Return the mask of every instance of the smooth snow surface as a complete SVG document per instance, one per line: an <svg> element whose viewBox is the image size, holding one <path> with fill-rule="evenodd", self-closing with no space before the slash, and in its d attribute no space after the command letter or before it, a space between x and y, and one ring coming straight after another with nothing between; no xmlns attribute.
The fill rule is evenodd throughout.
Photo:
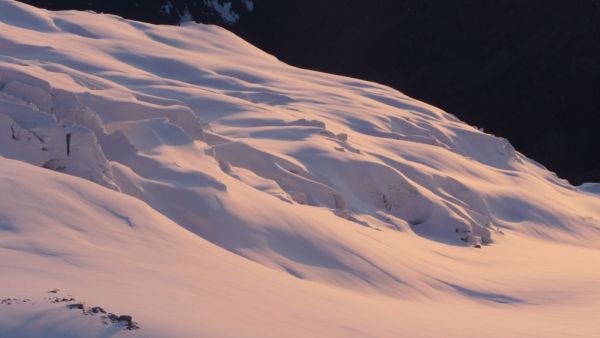
<svg viewBox="0 0 600 338"><path fill-rule="evenodd" d="M8 0L0 2L0 298L31 299L26 302L0 305L0 337L436 337L596 336L600 335L600 197L573 187L514 150L508 141L480 132L442 111L379 84L289 67L219 27L191 24L180 27L156 26L88 12L49 12ZM128 331L116 324L103 324L101 319L47 300L52 288L89 305L132 316L141 329Z"/></svg>

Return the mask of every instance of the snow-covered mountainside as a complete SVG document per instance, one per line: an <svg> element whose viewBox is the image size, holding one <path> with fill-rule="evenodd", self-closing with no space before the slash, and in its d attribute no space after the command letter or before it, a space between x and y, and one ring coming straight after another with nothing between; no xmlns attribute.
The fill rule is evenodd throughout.
<svg viewBox="0 0 600 338"><path fill-rule="evenodd" d="M88 12L50 12L9 0L0 1L0 337L348 337L449 336L592 336L599 332L600 232L600 198L588 188L581 192L514 150L509 142L472 128L446 113L382 85L290 67L219 27L191 24L178 27L156 26Z"/></svg>

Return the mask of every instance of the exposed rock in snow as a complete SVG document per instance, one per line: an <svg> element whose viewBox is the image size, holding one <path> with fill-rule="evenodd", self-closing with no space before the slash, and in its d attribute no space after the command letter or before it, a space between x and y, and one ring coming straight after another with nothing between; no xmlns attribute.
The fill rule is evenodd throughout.
<svg viewBox="0 0 600 338"><path fill-rule="evenodd" d="M161 7L161 11L163 14L170 15L174 9L173 4L169 1L168 1L163 5Z"/></svg>
<svg viewBox="0 0 600 338"><path fill-rule="evenodd" d="M254 5L253 0L242 0L242 1L246 7L248 11L253 11L254 7Z"/></svg>
<svg viewBox="0 0 600 338"><path fill-rule="evenodd" d="M230 24L235 23L239 19L239 15L232 9L232 5L230 1L210 0L205 0L206 4L213 7L221 17L225 23ZM251 0L245 0L244 3L248 10L252 12L253 4Z"/></svg>
<svg viewBox="0 0 600 338"><path fill-rule="evenodd" d="M184 10L182 14L180 14L180 19L179 24L181 25L186 23L190 23L194 22L193 18L190 13L188 8L184 6Z"/></svg>

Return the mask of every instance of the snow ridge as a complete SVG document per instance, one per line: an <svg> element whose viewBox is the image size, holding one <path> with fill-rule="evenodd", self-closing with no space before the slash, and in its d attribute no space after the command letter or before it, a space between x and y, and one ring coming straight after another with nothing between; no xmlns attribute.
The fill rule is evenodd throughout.
<svg viewBox="0 0 600 338"><path fill-rule="evenodd" d="M5 297L32 297L31 290L65 288L124 313L133 313L132 304L143 303L152 307L137 314L150 336L173 336L163 330L177 330L175 336L224 335L280 336L294 326L303 337L312 329L325 336L346 336L342 323L351 322L353 335L397 336L401 332L419 333L426 326L429 309L422 303L409 303L421 310L409 315L403 308L411 301L424 300L464 306L465 311L489 325L498 325L480 312L535 319L546 316L524 307L548 303L567 310L600 279L597 273L573 265L569 257L588 263L598 258L600 200L596 194L581 192L516 151L507 140L483 133L449 114L382 85L290 67L221 28L190 23L179 27L156 26L88 12L47 12L10 0L0 0L0 192L16 199L0 211L0 254L21 264L0 263L8 278ZM193 320L194 308L227 307L228 291L245 301L230 314L239 319L269 314L282 320L268 333L247 322L235 328L225 324L226 314L200 326ZM540 290L556 281L547 253L556 247L570 253L552 263L574 276L546 293ZM361 315L336 311L340 305L357 310L367 304L374 312ZM502 335L528 329L527 320L516 320ZM172 300L164 297L176 287L166 286L164 270L181 290ZM464 336L451 322L441 321L442 332ZM399 325L397 317L386 313L389 307L412 318ZM528 271L542 261L536 281L527 278ZM119 274L124 294L110 287ZM311 319L289 323L295 311ZM585 303L591 307L600 303L594 292ZM551 328L561 330L573 323L555 322ZM520 310L513 313L497 304L511 304ZM319 303L323 310L312 313L310 302ZM181 319L166 315L168 311L183 312ZM156 292L165 303L165 308L152 297ZM262 299L261 312L250 311ZM439 311L453 312L453 306L441 306ZM588 333L591 327L582 324L579 332ZM324 317L334 324L321 324ZM48 273L47 266L59 273Z"/></svg>

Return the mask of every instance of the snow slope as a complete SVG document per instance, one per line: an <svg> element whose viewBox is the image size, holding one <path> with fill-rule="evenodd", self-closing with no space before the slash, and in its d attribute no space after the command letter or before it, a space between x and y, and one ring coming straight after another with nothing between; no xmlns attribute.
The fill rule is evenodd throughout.
<svg viewBox="0 0 600 338"><path fill-rule="evenodd" d="M0 258L0 298L31 299L12 305L0 304L0 337L64 336L83 337L134 336L144 337L437 336L588 336L599 335L600 272L593 268L600 260L600 197L580 191L514 150L508 141L480 132L442 111L378 84L289 67L219 27L190 24L179 27L156 26L88 12L47 12L10 0L0 0ZM133 316L141 329L129 331L49 301L47 291L56 288L91 306Z"/></svg>

